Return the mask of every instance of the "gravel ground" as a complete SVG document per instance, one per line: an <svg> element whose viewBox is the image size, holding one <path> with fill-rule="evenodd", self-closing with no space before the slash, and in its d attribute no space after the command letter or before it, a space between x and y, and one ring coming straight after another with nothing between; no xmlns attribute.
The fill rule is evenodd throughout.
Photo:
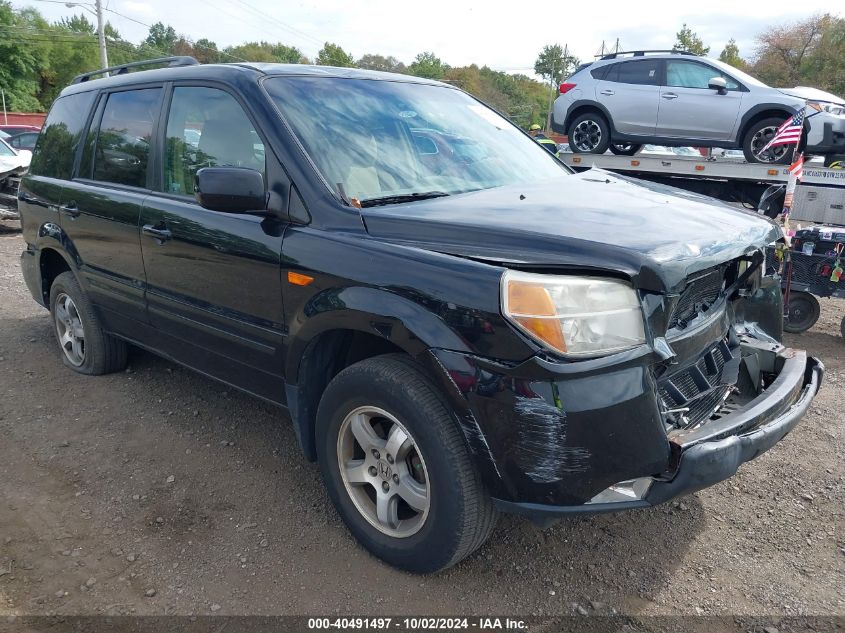
<svg viewBox="0 0 845 633"><path fill-rule="evenodd" d="M503 517L488 543L472 557L445 573L424 577L397 572L369 556L348 534L325 495L316 466L301 457L287 414L147 353L133 351L127 372L94 378L78 376L61 365L47 312L32 301L19 274L20 233L0 228L0 615L55 614L485 614L557 615L577 613L766 615L845 615L844 463L845 342L838 333L845 302L824 301L821 321L807 334L788 337L788 343L823 358L828 377L809 414L788 438L728 481L675 503L652 509L566 520L545 531L512 517Z"/></svg>

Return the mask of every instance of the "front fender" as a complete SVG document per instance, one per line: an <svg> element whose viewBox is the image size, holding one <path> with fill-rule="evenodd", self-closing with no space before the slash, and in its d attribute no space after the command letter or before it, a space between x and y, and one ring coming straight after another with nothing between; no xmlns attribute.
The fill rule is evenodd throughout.
<svg viewBox="0 0 845 633"><path fill-rule="evenodd" d="M389 291L370 287L359 286L329 289L313 296L295 316L291 323L285 376L287 381L294 384L298 382L302 358L309 344L322 334L338 330L360 331L387 340L413 357L417 357L431 347L466 352L470 351L467 342L441 318L418 303Z"/></svg>

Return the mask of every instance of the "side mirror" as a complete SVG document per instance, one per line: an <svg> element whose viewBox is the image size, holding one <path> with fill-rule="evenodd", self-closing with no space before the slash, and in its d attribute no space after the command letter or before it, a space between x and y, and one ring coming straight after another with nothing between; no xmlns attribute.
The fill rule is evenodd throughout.
<svg viewBox="0 0 845 633"><path fill-rule="evenodd" d="M727 93L726 86L727 86L726 81L723 77L714 77L709 80L708 87L713 90L717 90L718 94L723 95Z"/></svg>
<svg viewBox="0 0 845 633"><path fill-rule="evenodd" d="M196 174L194 190L196 200L204 208L215 211L230 213L242 213L252 211L266 211L267 201L264 179L261 173L253 169L233 167L209 167L200 169Z"/></svg>

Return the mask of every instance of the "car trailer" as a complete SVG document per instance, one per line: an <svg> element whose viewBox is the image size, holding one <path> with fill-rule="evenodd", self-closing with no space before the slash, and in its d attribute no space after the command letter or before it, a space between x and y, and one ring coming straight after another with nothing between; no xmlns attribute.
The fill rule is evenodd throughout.
<svg viewBox="0 0 845 633"><path fill-rule="evenodd" d="M812 227L799 229L792 240L790 250L780 251L770 250L766 261L771 271L781 273L785 307L784 330L795 333L806 331L819 319L820 307L817 297L831 297L845 299L845 273L833 274L837 266L845 267L845 170L812 165L805 162L802 181L796 188L789 221L796 223L813 223ZM785 188L789 176L788 165L754 164L739 160L712 157L630 156L579 154L561 154L560 159L578 172L595 167L621 174L677 187L730 202L738 202L774 218L782 211ZM839 328L845 338L845 315Z"/></svg>

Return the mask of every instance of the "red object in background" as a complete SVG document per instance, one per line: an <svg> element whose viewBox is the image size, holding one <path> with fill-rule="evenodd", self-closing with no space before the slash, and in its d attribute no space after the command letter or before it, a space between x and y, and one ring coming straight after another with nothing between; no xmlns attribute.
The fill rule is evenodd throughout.
<svg viewBox="0 0 845 633"><path fill-rule="evenodd" d="M33 127L39 130L42 126L46 117L46 113L25 113L7 112L5 118L0 111L0 126L24 125Z"/></svg>

